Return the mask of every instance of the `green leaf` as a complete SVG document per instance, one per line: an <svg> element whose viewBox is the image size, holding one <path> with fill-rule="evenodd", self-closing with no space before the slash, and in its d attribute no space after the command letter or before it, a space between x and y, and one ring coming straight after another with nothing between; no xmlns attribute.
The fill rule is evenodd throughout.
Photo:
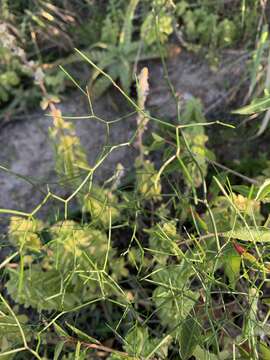
<svg viewBox="0 0 270 360"><path fill-rule="evenodd" d="M267 345L267 344L261 342L259 345L259 350L261 357L262 360L266 360L270 359L270 349Z"/></svg>
<svg viewBox="0 0 270 360"><path fill-rule="evenodd" d="M259 321L258 316L259 296L259 292L258 288L252 287L250 287L248 291L249 310L245 312L244 319L244 326L242 332L243 337L250 336L251 333L256 334L256 327Z"/></svg>
<svg viewBox="0 0 270 360"><path fill-rule="evenodd" d="M123 27L120 35L120 39L119 41L120 45L123 44L127 44L131 42L133 26L132 27L132 23L134 16L136 8L139 2L139 0L130 0L125 16L125 19Z"/></svg>
<svg viewBox="0 0 270 360"><path fill-rule="evenodd" d="M263 243L270 242L270 229L260 226L262 227L251 227L247 228L245 227L237 229L222 233L222 236L228 238L233 238L244 241L253 242L261 242Z"/></svg>
<svg viewBox="0 0 270 360"><path fill-rule="evenodd" d="M64 285L59 271L55 270L44 271L41 269L39 264L35 264L29 269L24 270L24 278L21 292L18 291L19 281L19 272L9 272L9 280L6 284L7 291L14 300L20 304L22 304L26 307L30 306L35 308L39 311L46 310L50 311L56 309L61 310L66 309L70 309L81 301L82 284L78 282L75 287L70 284ZM65 286L65 292L61 291L61 286Z"/></svg>
<svg viewBox="0 0 270 360"><path fill-rule="evenodd" d="M92 337L80 330L66 322L66 325L81 339L88 342L96 344L100 344L100 342L94 338Z"/></svg>
<svg viewBox="0 0 270 360"><path fill-rule="evenodd" d="M253 101L251 104L244 107L236 110L231 113L243 115L248 115L265 111L269 109L270 107L270 96L267 96L263 98L259 98Z"/></svg>
<svg viewBox="0 0 270 360"><path fill-rule="evenodd" d="M156 354L155 358L162 359L168 359L168 348L172 340L172 338L169 334L162 339L155 337L151 338L149 335L149 331L148 327L143 327L138 325L134 325L128 333L125 338L125 343L124 348L127 353L132 356L126 359L135 359L133 356L135 356L137 360L138 358L148 360L153 359L153 355Z"/></svg>
<svg viewBox="0 0 270 360"><path fill-rule="evenodd" d="M151 249L158 249L158 253L153 254L156 260L161 264L165 265L169 254L173 254L178 255L178 253L176 249L175 242L178 238L176 224L173 220L163 223L165 224L159 223L149 231L150 233L149 244Z"/></svg>
<svg viewBox="0 0 270 360"><path fill-rule="evenodd" d="M61 353L65 343L65 341L61 341L58 343L57 344L55 348L53 360L58 360L59 357Z"/></svg>
<svg viewBox="0 0 270 360"><path fill-rule="evenodd" d="M269 36L268 29L268 25L264 25L263 29L262 30L261 35L255 50L252 63L250 87L249 88L248 95L251 96L258 82L258 77L259 73L260 73L264 55L265 50L267 46L268 34Z"/></svg>
<svg viewBox="0 0 270 360"><path fill-rule="evenodd" d="M244 197L248 197L250 196L251 188L249 186L245 185L232 185L232 189L233 191L238 193L244 196ZM253 192L252 194L252 199L253 197ZM223 186L225 183L224 181Z"/></svg>
<svg viewBox="0 0 270 360"><path fill-rule="evenodd" d="M58 336L61 337L68 338L69 336L67 332L65 332L65 330L60 327L61 326L56 323L56 322L53 324L54 328L54 329Z"/></svg>
<svg viewBox="0 0 270 360"><path fill-rule="evenodd" d="M23 344L22 336L21 334L20 327L23 331L25 337L28 341L32 335L30 328L27 324L28 319L26 315L20 315L16 314L16 319L5 306L3 302L0 303L0 355L3 350L8 351L14 345L19 345ZM21 326L19 327L17 322L17 320ZM2 360L1 355L0 358Z"/></svg>
<svg viewBox="0 0 270 360"><path fill-rule="evenodd" d="M211 353L204 349L199 346L196 346L195 350L193 352L193 356L195 356L196 360L218 360L218 358L216 354Z"/></svg>
<svg viewBox="0 0 270 360"><path fill-rule="evenodd" d="M21 217L16 216L12 216L10 220L9 229L9 239L12 245L16 246L17 248L34 251L39 251L42 246L41 240L39 234L44 227L43 223L39 220L27 218L25 219Z"/></svg>
<svg viewBox="0 0 270 360"><path fill-rule="evenodd" d="M151 134L154 140L158 142L163 142L164 143L165 142L164 138L157 134L158 133L152 132Z"/></svg>
<svg viewBox="0 0 270 360"><path fill-rule="evenodd" d="M229 280L230 285L234 290L235 288L236 282L239 277L240 271L241 262L241 258L232 247L228 253L227 251L224 255L225 269L225 273L227 276Z"/></svg>
<svg viewBox="0 0 270 360"><path fill-rule="evenodd" d="M200 327L198 323L191 314L189 314L182 324L180 332L179 345L180 349L179 350L181 357L182 360L187 360L192 356L197 345L198 345L200 333Z"/></svg>
<svg viewBox="0 0 270 360"><path fill-rule="evenodd" d="M261 186L258 191L256 198L256 200L260 201L265 199L266 198L267 198L270 193L270 179L267 179Z"/></svg>
<svg viewBox="0 0 270 360"><path fill-rule="evenodd" d="M148 328L144 328L139 326L136 326L130 330L125 339L127 343L124 347L127 352L131 355L138 356L143 352L145 345L145 344L148 340L149 339Z"/></svg>
<svg viewBox="0 0 270 360"><path fill-rule="evenodd" d="M79 360L81 359L80 352L81 347L81 343L78 341L76 346L75 355L75 360Z"/></svg>

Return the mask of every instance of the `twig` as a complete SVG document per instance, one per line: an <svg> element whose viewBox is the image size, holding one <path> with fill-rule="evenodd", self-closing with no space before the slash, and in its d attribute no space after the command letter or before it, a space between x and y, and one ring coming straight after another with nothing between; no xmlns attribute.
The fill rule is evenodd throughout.
<svg viewBox="0 0 270 360"><path fill-rule="evenodd" d="M124 357L128 357L128 353L117 350L114 349L104 345L100 344L90 343L81 341L80 342L81 346L82 346L87 349L91 349L101 351L108 353L114 353ZM68 337L70 338L66 338L61 339L63 340L67 343L76 344L79 342L79 340L76 339L72 337Z"/></svg>
<svg viewBox="0 0 270 360"><path fill-rule="evenodd" d="M254 185L258 185L260 184L259 181L252 178L246 176L236 171L231 169L226 166L219 163L214 160L210 160L209 158L205 158L207 162L220 168L236 176L241 178L246 181Z"/></svg>

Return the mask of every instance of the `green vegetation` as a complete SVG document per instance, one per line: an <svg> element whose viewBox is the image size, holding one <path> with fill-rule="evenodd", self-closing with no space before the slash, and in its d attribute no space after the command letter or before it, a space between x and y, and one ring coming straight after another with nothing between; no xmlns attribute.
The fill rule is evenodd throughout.
<svg viewBox="0 0 270 360"><path fill-rule="evenodd" d="M174 35L188 50L207 54L211 64L216 63L223 49L240 45L250 57L250 85L245 105L234 112L241 115L264 115L257 134L265 132L269 118L269 62L266 56L269 51L268 29L261 1L236 0L230 10L223 2L203 0L194 2L157 0L110 1L104 4L93 1L6 1L1 2L0 47L0 100L5 112L20 111L40 101L43 109L49 110L53 120L49 133L54 146L55 169L59 177L59 186L68 182L69 194L64 197L49 189L42 202L36 208L24 212L0 208L0 214L9 215L8 243L3 244L9 252L0 265L1 276L0 313L0 359L10 360L45 359L129 359L154 360L171 359L192 360L270 359L269 320L269 248L270 240L269 213L270 193L269 166L254 168L252 176L224 167L218 173L215 148L210 148L208 128L236 131L233 125L219 121L207 121L200 100L192 98L179 110L177 120L170 122L154 117L146 106L149 93L148 68L144 67L137 75L134 70L138 61L160 57L166 74L165 58ZM127 142L105 147L94 165L90 165L73 123L63 116L57 105L62 91L71 84L76 85L89 100L91 120L102 121L109 130L112 122L96 117L91 101L113 85L130 105L136 118L136 129ZM111 153L120 147L136 147L137 156L129 172L119 163L110 178L99 184L94 181L96 172ZM70 71L78 63L91 68L87 80ZM57 202L61 211L54 215L51 202ZM41 220L40 211L46 205L48 214ZM178 98L168 78L168 83L178 106ZM136 95L131 95L131 84L136 87Z"/></svg>
<svg viewBox="0 0 270 360"><path fill-rule="evenodd" d="M204 51L212 64L218 62L218 53L221 49L238 45L246 49L253 49L256 38L261 31L261 27L265 20L259 0L237 0L230 11L223 2L209 0L189 2L183 0L123 1L110 0L106 2L90 0L78 0L49 2L40 0L22 1L18 0L14 1L3 0L1 4L0 19L0 56L0 104L3 109L0 115L8 120L11 115L33 106L45 95L36 88L36 78L43 72L48 92L54 96L59 96L71 84L57 65L73 64L81 59L73 55L74 47L82 49L100 68L108 73L114 80L119 79L124 92L129 93L131 84L134 79L133 64L141 60L159 57L160 45L167 47L171 34L175 34L181 45L192 51ZM94 96L98 97L109 87L109 81L94 70L87 79L81 78L93 91ZM260 48L260 55L253 70L252 87L256 85L256 73L264 58L264 51Z"/></svg>

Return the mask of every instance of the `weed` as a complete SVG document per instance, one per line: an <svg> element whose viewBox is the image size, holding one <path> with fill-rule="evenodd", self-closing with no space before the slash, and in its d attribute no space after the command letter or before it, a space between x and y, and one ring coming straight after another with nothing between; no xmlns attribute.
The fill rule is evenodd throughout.
<svg viewBox="0 0 270 360"><path fill-rule="evenodd" d="M48 187L43 201L32 210L0 209L0 213L10 216L8 235L10 253L0 265L2 280L0 299L0 358L7 359L120 359L192 359L269 359L269 243L270 239L269 216L265 207L269 206L270 188L265 168L256 179L251 179L225 167L222 173L211 175L211 164L217 164L213 150L208 148L207 126L233 127L228 123L206 121L200 100L192 98L180 109L176 92L168 77L168 85L176 102L178 116L174 123L153 117L147 108L151 70L144 68L135 78L137 89L137 99L130 97L131 65L140 43L134 40L133 23L138 0L131 0L123 12L116 1L110 1L110 12L104 22L103 40L109 46L98 54L102 56L97 65L90 56L95 52L77 50L75 62L79 57L92 66L91 90L99 91L97 83L114 86L137 114L132 120L137 128L125 142L114 145L107 144L99 155L95 164L91 166L73 125L56 106L59 101L48 89L53 79L47 80L40 65L35 68L35 81L43 95L42 107L49 110L53 121L50 133L55 152L55 167L60 180L59 187L68 182L68 194L64 196ZM235 40L234 20L227 18L226 9L204 0L199 8L196 1L193 6L183 1L178 2L159 0L153 2L153 9L140 28L139 36L148 37L148 46L152 46L154 36L157 41L154 45L162 59L164 73L168 74L164 57L163 47L172 31L175 13L185 24L185 34L195 43L225 46ZM111 176L100 184L95 183L95 173L113 151L133 146L137 149L132 177L125 177L125 169L120 163ZM80 88L90 103L90 121L103 121L109 130L112 123L95 116L88 86L85 91L65 69L70 80ZM246 113L268 110L268 93L264 98L239 111ZM59 215L52 217L50 205L52 199L62 205ZM248 0L241 14L243 24L247 22L247 12L255 8ZM244 182L236 187L231 183L230 173L241 178ZM42 219L38 216L44 205L49 205L48 216ZM76 217L72 216L71 205L77 202L78 212ZM5 17L10 9L6 0L3 5ZM155 32L147 30L153 21L155 26ZM108 27L115 31L109 34Z"/></svg>

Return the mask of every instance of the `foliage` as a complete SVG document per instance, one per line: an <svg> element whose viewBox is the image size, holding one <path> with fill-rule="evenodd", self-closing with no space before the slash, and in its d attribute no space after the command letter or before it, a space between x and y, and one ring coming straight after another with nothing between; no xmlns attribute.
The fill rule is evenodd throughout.
<svg viewBox="0 0 270 360"><path fill-rule="evenodd" d="M182 5L178 8L178 12L183 19L185 32L188 40L193 42L197 42L204 46L214 46L215 48L219 48L229 46L233 44L236 39L236 27L235 22L226 18L222 20L216 13L212 12L209 13L209 9L205 8L199 8L192 10L189 9L187 3L179 3ZM183 10L185 4L186 10Z"/></svg>
<svg viewBox="0 0 270 360"><path fill-rule="evenodd" d="M143 52L141 50L141 42L134 38L133 20L139 0L130 0L125 12L120 16L121 10L118 9L117 16L113 13L109 12L104 21L104 26L101 35L101 42L92 45L90 49L86 54L90 60L96 62L97 66L92 73L88 83L92 97L98 97L104 93L111 84L111 80L115 81L119 80L121 87L127 95L129 94L131 85L134 79L132 66L134 62L159 57L157 53L150 50ZM110 76L104 76L104 71ZM117 4L119 8L121 4Z"/></svg>
<svg viewBox="0 0 270 360"><path fill-rule="evenodd" d="M98 66L101 70L105 71L110 75L113 80L120 79L121 86L126 93L129 93L132 79L132 74L131 65L137 55L139 47L139 42L135 41L132 41L133 28L132 23L135 11L138 4L139 0L131 0L126 10L126 12L123 16L122 24L118 25L119 19L118 17L113 20L110 19L110 12L108 20L106 17L105 22L107 21L110 26L110 31L114 29L109 38L107 23L102 32L101 39L106 41L101 46L103 50L100 51L97 56L99 57ZM100 96L111 84L109 80L105 77L103 77L99 70L96 70L92 73L89 85L92 92L96 96Z"/></svg>
<svg viewBox="0 0 270 360"><path fill-rule="evenodd" d="M40 69L44 70L46 86L53 96L58 96L71 84L57 68L58 64L69 66L81 59L71 54L74 47L81 48L88 57L97 64L101 70L107 72L113 80L118 80L127 95L134 80L134 69L139 61L159 57L160 44L166 57L168 53L166 45L174 32L182 45L194 51L204 47L208 49L208 56L213 63L219 50L241 44L245 46L247 35L249 39L248 45L252 48L261 9L258 1L238 1L229 12L225 6L208 1L197 1L190 3L184 0L169 1L165 0L141 0L119 1L111 0L107 2L80 0L50 2L38 0L30 1L25 4L21 0L13 1L4 0L2 6L1 16L0 65L0 106L7 110L7 120L12 112L17 112L34 105L45 95L35 87L36 70ZM96 68L91 73L86 81L85 72L76 74L92 91L92 96L98 97L108 89L110 81ZM252 75L253 89L260 57L254 62L257 63Z"/></svg>
<svg viewBox="0 0 270 360"><path fill-rule="evenodd" d="M39 311L46 310L65 310L70 309L97 296L111 291L105 280L101 290L98 285L99 278L98 271L103 269L108 271L105 260L107 255L112 258L114 251L109 248L109 243L105 232L86 226L81 226L74 222L68 220L60 223L57 223L51 227L50 232L51 237L50 241L42 246L42 253L39 257L39 264L31 264L31 261L26 262L26 267L23 274L23 282L21 290L19 285L21 272L12 272L7 287L9 294L18 302L26 307L31 306ZM111 273L110 277L117 278L125 273L122 262L115 259L113 267L118 269L118 274ZM116 263L120 262L121 266L117 268ZM85 272L89 276L82 276Z"/></svg>
<svg viewBox="0 0 270 360"><path fill-rule="evenodd" d="M137 130L131 141L138 150L134 178L129 187L121 189L121 179L112 177L101 186L93 182L94 171L99 166L89 167L86 155L72 124L65 119L52 98L47 99L54 120L50 135L55 147L56 169L61 179L69 179L69 196L65 199L50 191L40 207L52 198L66 205L60 219L41 221L35 212L27 216L18 212L10 217L9 242L17 250L3 265L6 279L4 284L8 297L2 296L0 332L9 324L11 331L5 333L1 345L2 355L17 359L17 354L38 358L71 358L86 359L104 351L108 359L166 359L173 355L187 360L191 358L231 359L233 353L237 360L245 354L246 358L253 358L256 353L266 356L269 346L257 338L258 334L267 335L269 329L259 316L259 303L265 300L262 295L269 271L267 250L269 245L269 228L261 209L269 202L269 179L259 187L239 187L233 190L229 180L221 174L209 183L209 162L215 155L206 147L207 137L201 103L195 99L189 100L185 105L176 124L162 122L150 140L145 141L146 128L152 117L146 110L146 101L149 89L147 69L143 69L138 77ZM72 199L76 200L81 213L73 219L67 205ZM161 164L154 162L151 154L157 151L161 153ZM236 315L244 320L240 326L235 320ZM232 353L231 340L237 344ZM109 346L104 344L113 336ZM206 197L208 192L212 194L211 200ZM230 331L238 336L231 336Z"/></svg>
<svg viewBox="0 0 270 360"><path fill-rule="evenodd" d="M12 33L10 28L7 23L4 22L0 24L0 35L1 39L0 46L0 67L1 71L0 82L0 105L2 105L8 101L9 101L13 94L15 89L19 87L22 81L23 77L28 77L33 75L33 64L27 61L25 52L20 45L18 40Z"/></svg>
<svg viewBox="0 0 270 360"><path fill-rule="evenodd" d="M149 74L145 67L136 78L137 100L128 96L132 77L131 65L140 45L139 37L144 40L147 48L162 51L177 22L181 22L187 41L205 46L224 47L237 42L236 15L231 18L223 7L206 0L194 6L184 1L172 1L156 0L145 5L146 16L143 20L136 18L136 12L142 11L137 0L126 2L110 0L101 33L102 44L87 49L85 58L98 59L91 76L91 90L98 93L113 82L137 114L132 119L137 128L126 143L106 147L95 164L90 165L73 123L68 121L57 107L59 100L48 88L61 86L61 79L47 78L40 64L33 68L35 80L42 92L42 107L49 110L53 121L49 133L55 152L55 168L59 178L59 192L49 189L41 203L30 213L12 209L0 209L0 213L9 214L7 254L0 265L2 279L0 301L0 357L7 359L91 359L106 358L111 360L128 359L197 359L226 360L233 359L267 359L269 355L269 303L268 287L270 267L269 262L269 179L265 168L255 180L224 167L220 174L210 164L219 165L208 141L207 126L214 124L205 118L201 102L193 97L182 106L176 119L169 122L153 117L147 109L147 98L149 91ZM96 172L113 150L124 146L135 147L137 154L132 171L125 176L127 170L120 164L113 175L98 185L95 181ZM39 7L27 13L34 23L40 23L42 16L50 22L48 13L44 16ZM242 113L266 110L260 99ZM6 90L10 97L17 84L8 81ZM9 64L20 82L20 65L15 71L12 56ZM105 121L109 132L111 123L96 117L91 106L91 120ZM9 3L5 1L3 6L5 17L9 14ZM234 185L230 173L244 181ZM257 8L247 0L246 12ZM59 209L55 213L51 201L59 203ZM56 11L54 6L50 8L45 1L41 5ZM16 11L21 2L15 2ZM218 121L214 125L227 125ZM120 78L121 88L116 82Z"/></svg>
<svg viewBox="0 0 270 360"><path fill-rule="evenodd" d="M152 3L152 9L146 17L142 24L141 31L141 36L147 45L152 45L157 43L157 39L162 44L168 40L169 35L173 34L173 15L171 11L171 6L168 1L164 0L154 0Z"/></svg>
<svg viewBox="0 0 270 360"><path fill-rule="evenodd" d="M226 6L221 2L201 1L189 2L184 0L180 0L172 2L164 0L154 0L151 4L152 9L145 18L142 25L141 30L142 37L147 45L155 44L158 40L162 43L167 42L169 37L173 32L175 27L182 46L186 44L190 49L196 49L196 45L203 47L207 47L210 52L219 49L229 47L233 45L248 34L249 38L257 36L253 28L258 20L260 9L258 1L245 1L245 5L240 1L235 1L236 4L230 12L226 11Z"/></svg>
<svg viewBox="0 0 270 360"><path fill-rule="evenodd" d="M70 122L65 121L62 116L60 109L53 108L52 117L53 115L53 126L50 130L50 136L53 141L54 147L55 148L56 170L60 178L62 177L72 179L76 183L77 176L81 166L82 167L87 166L87 161L86 156L83 150L80 145L79 139L76 135L74 125ZM49 103L54 100L51 98L47 100L49 105Z"/></svg>
<svg viewBox="0 0 270 360"><path fill-rule="evenodd" d="M0 106L6 111L0 114L8 120L11 114L33 107L45 95L36 86L36 71L44 70L46 86L53 95L59 95L67 87L63 72L58 70L54 64L60 57L68 55L74 48L74 44L83 45L83 35L74 31L80 26L85 29L86 25L82 20L82 13L86 22L93 16L95 20L99 18L99 12L102 12L102 7L97 7L95 3L88 2L72 0L67 5L66 1L50 2L37 0L25 2L18 0L14 1L4 0L0 6L0 73Z"/></svg>
<svg viewBox="0 0 270 360"><path fill-rule="evenodd" d="M23 341L20 330L16 320L18 320L28 340L31 336L31 332L30 328L26 324L28 320L27 315L20 315L15 318L12 315L4 305L1 305L0 312L0 318L1 322L0 331L0 339L1 337L0 345L0 349L1 353L2 353L9 349L12 344L22 345ZM5 360L11 359L8 355L1 358Z"/></svg>

